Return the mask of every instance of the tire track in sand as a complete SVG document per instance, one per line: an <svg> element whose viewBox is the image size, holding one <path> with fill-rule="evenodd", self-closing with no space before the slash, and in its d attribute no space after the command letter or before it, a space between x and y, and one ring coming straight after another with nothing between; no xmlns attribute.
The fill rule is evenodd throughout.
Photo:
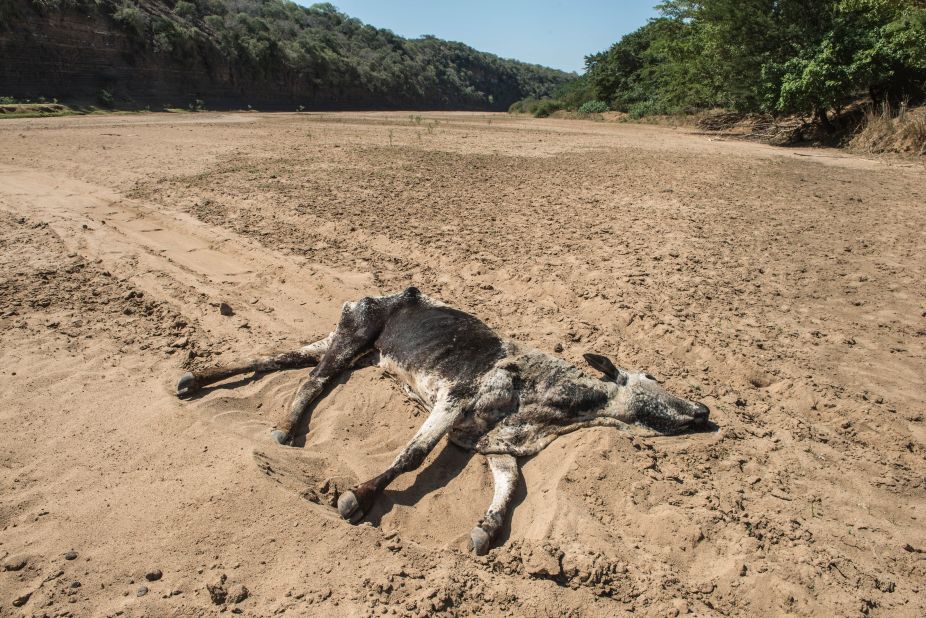
<svg viewBox="0 0 926 618"><path fill-rule="evenodd" d="M296 258L287 257L223 229L211 226L181 213L167 213L140 202L127 199L110 189L66 177L0 164L0 208L17 216L47 222L72 252L90 260L99 260L102 268L130 282L150 297L166 300L186 316L196 319L210 335L211 345L225 362L271 349L289 347L327 333L337 321L341 304L370 292L374 285L368 275L337 271ZM191 407L208 416L212 422L245 435L264 435L269 420L253 414L254 389L221 390L194 401ZM283 384L275 379L257 387L257 398L268 387L275 393L276 405L288 398L287 387L293 378L281 376ZM227 302L235 309L232 318L220 315L218 303ZM164 389L172 394L176 375L164 375Z"/></svg>

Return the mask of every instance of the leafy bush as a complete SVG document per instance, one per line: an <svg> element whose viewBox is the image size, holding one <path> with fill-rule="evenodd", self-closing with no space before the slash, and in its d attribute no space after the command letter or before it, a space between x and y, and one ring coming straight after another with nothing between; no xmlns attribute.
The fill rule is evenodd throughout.
<svg viewBox="0 0 926 618"><path fill-rule="evenodd" d="M529 97L512 104L509 108L509 113L526 113L538 118L548 117L554 112L565 108L564 104L559 100L547 98L540 99Z"/></svg>
<svg viewBox="0 0 926 618"><path fill-rule="evenodd" d="M532 113L538 102L536 98L529 97L512 103L508 110L511 113Z"/></svg>
<svg viewBox="0 0 926 618"><path fill-rule="evenodd" d="M196 16L198 12L196 5L185 0L178 0L172 11L180 17L188 18Z"/></svg>
<svg viewBox="0 0 926 618"><path fill-rule="evenodd" d="M141 36L145 34L148 24L148 16L132 3L127 1L113 13L113 19L124 27L130 30L137 36Z"/></svg>
<svg viewBox="0 0 926 618"><path fill-rule="evenodd" d="M115 103L113 95L106 89L101 89L97 94L97 100L100 105L107 108L113 108Z"/></svg>
<svg viewBox="0 0 926 618"><path fill-rule="evenodd" d="M549 116L554 112L564 108L563 104L559 101L551 99L544 99L539 101L533 109L532 113L535 118L544 118Z"/></svg>
<svg viewBox="0 0 926 618"><path fill-rule="evenodd" d="M638 119L646 116L679 114L682 110L678 108L670 106L663 101L652 99L636 102L627 109L629 116L634 119Z"/></svg>
<svg viewBox="0 0 926 618"><path fill-rule="evenodd" d="M579 107L578 112L586 114L591 114L604 113L610 111L609 106L604 101L598 100L592 100L586 102Z"/></svg>

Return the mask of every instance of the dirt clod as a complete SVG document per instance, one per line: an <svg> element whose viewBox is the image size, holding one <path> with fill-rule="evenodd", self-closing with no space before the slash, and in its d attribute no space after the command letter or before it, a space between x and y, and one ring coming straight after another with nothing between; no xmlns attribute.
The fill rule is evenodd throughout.
<svg viewBox="0 0 926 618"><path fill-rule="evenodd" d="M18 571L23 569L28 563L28 558L24 556L11 556L4 559L2 566L4 571Z"/></svg>

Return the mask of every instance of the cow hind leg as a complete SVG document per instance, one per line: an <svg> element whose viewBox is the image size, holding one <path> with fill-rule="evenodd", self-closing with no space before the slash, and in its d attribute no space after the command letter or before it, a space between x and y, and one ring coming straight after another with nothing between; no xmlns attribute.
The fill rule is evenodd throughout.
<svg viewBox="0 0 926 618"><path fill-rule="evenodd" d="M232 365L213 367L186 373L179 379L177 386L177 397L187 397L191 396L204 387L221 381L234 376L249 373L268 373L288 369L311 367L317 365L327 350L332 336L328 337L303 347L297 350L252 359Z"/></svg>
<svg viewBox="0 0 926 618"><path fill-rule="evenodd" d="M488 455L487 457L493 477L494 487L493 499L485 515L471 532L470 536L473 552L478 555L486 554L492 542L503 525L512 501L519 477L519 468L516 458L510 455Z"/></svg>
<svg viewBox="0 0 926 618"><path fill-rule="evenodd" d="M358 485L341 495L338 501L338 510L341 517L352 523L358 523L370 509L378 496L396 477L405 472L417 469L443 436L448 432L462 409L447 397L440 397L433 407L428 418L408 444L402 450L388 469L378 476Z"/></svg>

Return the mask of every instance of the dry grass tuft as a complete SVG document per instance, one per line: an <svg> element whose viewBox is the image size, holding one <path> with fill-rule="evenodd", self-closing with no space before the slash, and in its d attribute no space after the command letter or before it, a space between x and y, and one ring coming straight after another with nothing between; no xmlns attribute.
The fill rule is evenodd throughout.
<svg viewBox="0 0 926 618"><path fill-rule="evenodd" d="M881 110L869 109L859 131L851 141L849 146L871 153L894 152L921 155L926 155L926 107L910 109L903 103L896 115L888 105L883 106Z"/></svg>

